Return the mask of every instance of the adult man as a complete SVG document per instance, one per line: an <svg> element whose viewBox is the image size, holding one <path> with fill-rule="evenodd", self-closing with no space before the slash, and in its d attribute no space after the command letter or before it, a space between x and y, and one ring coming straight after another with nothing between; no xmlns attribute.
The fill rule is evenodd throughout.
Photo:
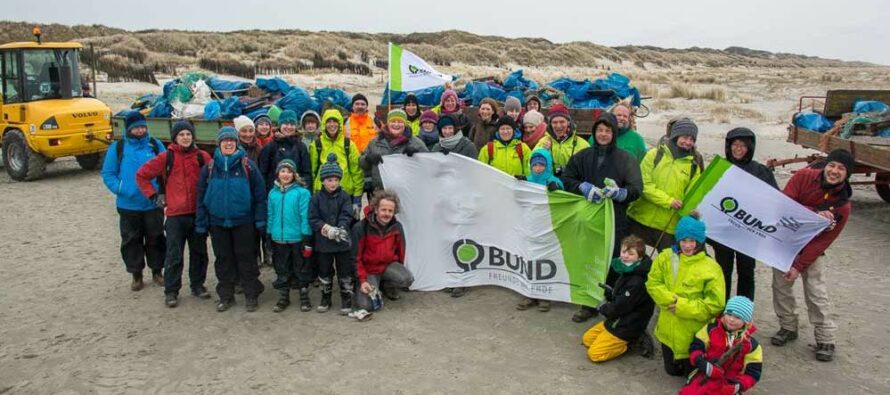
<svg viewBox="0 0 890 395"><path fill-rule="evenodd" d="M144 116L137 111L129 111L124 115L126 132L122 139L111 144L106 154L101 173L105 185L116 197L116 205L120 218L121 245L120 249L127 270L132 276L131 291L139 291L144 287L142 271L147 264L152 271L152 279L156 285L163 285L162 271L165 257L165 238L163 232L164 213L161 207L141 194L136 182L136 173L141 166L165 150L163 144L158 140L150 136ZM152 181L155 188L158 186L156 181Z"/></svg>
<svg viewBox="0 0 890 395"><path fill-rule="evenodd" d="M854 165L853 157L847 150L837 149L828 154L823 169L813 168L801 169L793 175L783 191L789 197L831 221L831 225L807 244L798 255L787 273L774 269L772 285L774 309L779 319L781 328L771 339L771 343L776 346L782 346L798 338L798 326L796 310L796 300L792 288L797 278L802 277L805 301L807 305L809 320L813 326L816 343L815 356L818 361L832 361L835 349L835 334L837 327L829 317L830 304L823 276L828 261L824 254L827 249L840 234L851 214L850 198L852 190L848 181Z"/></svg>
<svg viewBox="0 0 890 395"><path fill-rule="evenodd" d="M633 112L630 106L624 102L620 102L611 111L616 118L618 123L617 139L616 141L617 147L629 153L640 163L646 154L647 148L645 141L641 135L634 129Z"/></svg>
<svg viewBox="0 0 890 395"><path fill-rule="evenodd" d="M360 152L364 152L370 141L376 136L377 132L374 126L373 116L368 113L368 99L360 93L353 96L352 101L352 112L345 123L346 137L351 139Z"/></svg>
<svg viewBox="0 0 890 395"><path fill-rule="evenodd" d="M557 177L561 177L564 168L573 155L590 146L588 142L576 135L576 132L574 124L567 108L563 104L558 104L551 107L548 116L548 130L546 135L540 139L535 148L541 148L549 150L553 158L554 173Z"/></svg>

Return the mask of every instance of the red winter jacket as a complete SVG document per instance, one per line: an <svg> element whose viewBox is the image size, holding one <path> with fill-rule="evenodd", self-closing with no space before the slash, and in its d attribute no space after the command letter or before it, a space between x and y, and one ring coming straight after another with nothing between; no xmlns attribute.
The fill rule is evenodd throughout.
<svg viewBox="0 0 890 395"><path fill-rule="evenodd" d="M202 150L194 148L186 152L182 146L174 143L169 145L167 151L163 152L147 162L137 171L136 180L138 186L143 195L149 198L158 192L150 181L157 177L163 177L166 170L167 155L173 154L173 165L170 174L166 174L165 182L166 196L166 216L191 215L196 214L197 200L197 189L201 170L196 155L202 155L204 165L211 163L212 158Z"/></svg>
<svg viewBox="0 0 890 395"><path fill-rule="evenodd" d="M751 323L746 331L739 351L730 356L721 366L724 372L723 377L708 379L703 383L704 372L699 371L680 392L681 395L734 393L724 390L738 382L741 392L749 391L759 380L762 372L762 349L753 335L756 331L756 327ZM722 316L718 316L714 321L708 324L697 332L690 347L690 363L695 366L702 366L695 364L700 355L704 357L703 362L709 361L714 363L737 343L728 344L727 333L722 323Z"/></svg>
<svg viewBox="0 0 890 395"><path fill-rule="evenodd" d="M822 189L821 180L822 169L804 168L794 174L785 187L784 192L787 196L810 209L816 211L822 211L829 207L833 210L837 222L834 228L830 230L826 230L818 235L805 246L798 255L792 265L796 269L801 273L817 260L839 235L843 229L851 213L851 204L845 191L848 187L847 182L830 189Z"/></svg>
<svg viewBox="0 0 890 395"><path fill-rule="evenodd" d="M402 225L394 218L386 227L377 223L375 214L371 214L354 226L353 233L353 240L357 240L356 266L359 283L367 281L367 275L379 275L386 269L387 265L393 262L404 263L405 251L405 244Z"/></svg>

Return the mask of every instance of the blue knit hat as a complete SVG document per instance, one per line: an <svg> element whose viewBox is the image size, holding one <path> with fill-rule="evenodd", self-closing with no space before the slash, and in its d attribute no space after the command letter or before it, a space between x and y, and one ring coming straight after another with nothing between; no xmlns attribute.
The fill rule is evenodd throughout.
<svg viewBox="0 0 890 395"><path fill-rule="evenodd" d="M298 125L298 119L297 114L293 111L289 110L285 110L279 115L278 120L279 125L287 124Z"/></svg>
<svg viewBox="0 0 890 395"><path fill-rule="evenodd" d="M337 161L337 155L331 152L328 156L327 162L320 168L319 173L319 177L322 181L330 177L338 177L342 180L343 172Z"/></svg>
<svg viewBox="0 0 890 395"><path fill-rule="evenodd" d="M228 139L233 140L238 140L238 133L233 127L229 126L225 126L218 130L216 142L217 140L217 145L224 140Z"/></svg>
<svg viewBox="0 0 890 395"><path fill-rule="evenodd" d="M124 117L125 125L126 132L130 132L133 128L141 126L147 127L146 119L140 112L135 110L131 110L126 113Z"/></svg>
<svg viewBox="0 0 890 395"><path fill-rule="evenodd" d="M537 164L542 164L540 165L546 166L547 165L547 161L545 157L539 153L532 155L529 166L531 167Z"/></svg>
<svg viewBox="0 0 890 395"><path fill-rule="evenodd" d="M687 215L681 218L676 226L675 235L675 239L678 241L686 239L693 239L700 243L704 243L706 239L706 228L704 223L695 217Z"/></svg>
<svg viewBox="0 0 890 395"><path fill-rule="evenodd" d="M276 174L283 168L287 168L291 170L291 172L295 173L296 174L297 173L296 169L296 165L294 161L290 159L282 159L278 164L276 168Z"/></svg>
<svg viewBox="0 0 890 395"><path fill-rule="evenodd" d="M733 296L726 304L724 314L731 315L736 317L748 323L752 322L753 318L754 305L751 300L744 296Z"/></svg>

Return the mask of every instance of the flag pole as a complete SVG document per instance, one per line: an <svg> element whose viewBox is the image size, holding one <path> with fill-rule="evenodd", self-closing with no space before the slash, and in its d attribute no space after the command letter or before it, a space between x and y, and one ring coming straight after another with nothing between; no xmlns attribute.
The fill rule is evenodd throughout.
<svg viewBox="0 0 890 395"><path fill-rule="evenodd" d="M391 100L392 84L391 86L392 78L391 72L392 66L392 55L391 57L392 49L392 44L391 42L387 45L389 46L388 55L389 60L388 63L388 75L387 88L388 86L387 92L388 96L387 97L387 116L390 110L391 112L392 105Z"/></svg>

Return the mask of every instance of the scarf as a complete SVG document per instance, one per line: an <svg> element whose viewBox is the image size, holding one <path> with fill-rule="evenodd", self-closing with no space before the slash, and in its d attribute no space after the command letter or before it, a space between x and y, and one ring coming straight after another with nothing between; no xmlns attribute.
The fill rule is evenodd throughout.
<svg viewBox="0 0 890 395"><path fill-rule="evenodd" d="M439 137L439 144L444 148L449 150L453 150L464 137L462 131L459 131L450 137Z"/></svg>
<svg viewBox="0 0 890 395"><path fill-rule="evenodd" d="M434 144L440 140L438 128L434 127L432 131L427 132L421 128L420 129L418 136L424 143L425 145L430 146Z"/></svg>
<svg viewBox="0 0 890 395"><path fill-rule="evenodd" d="M620 257L615 257L617 258L613 258L610 265L612 270L613 271L618 274L627 274L631 273L641 264L642 260L638 260L630 265L626 265L621 261Z"/></svg>

